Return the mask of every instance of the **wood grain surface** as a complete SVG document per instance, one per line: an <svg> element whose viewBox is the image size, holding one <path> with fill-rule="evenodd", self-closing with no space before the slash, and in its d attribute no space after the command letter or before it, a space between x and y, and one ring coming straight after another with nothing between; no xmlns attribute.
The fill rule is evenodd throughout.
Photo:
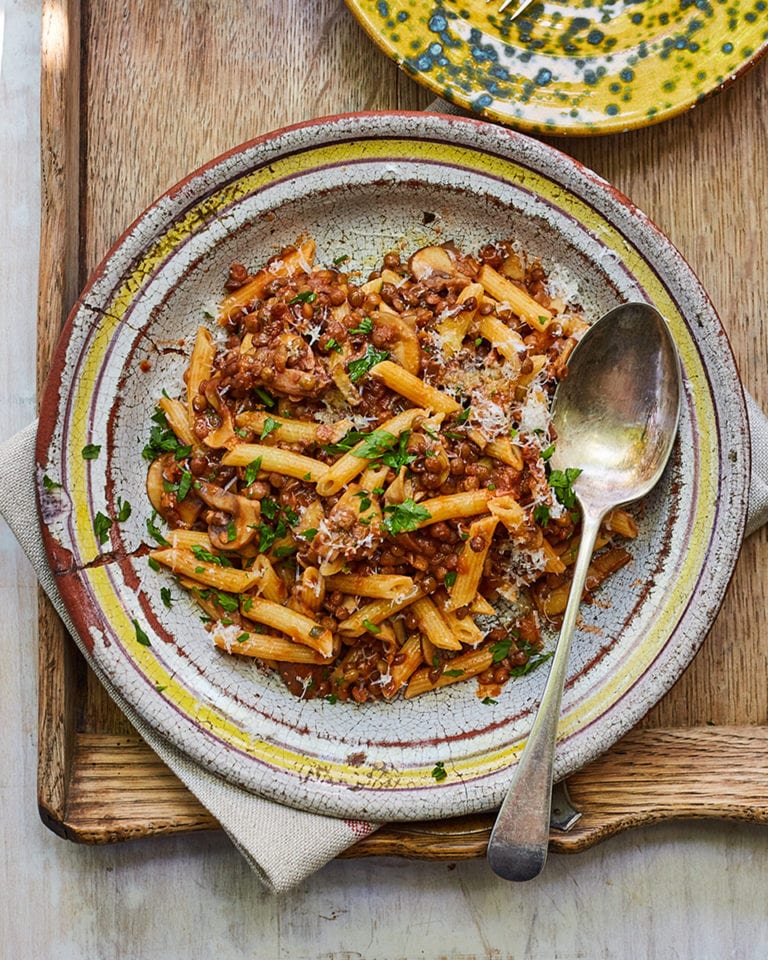
<svg viewBox="0 0 768 960"><path fill-rule="evenodd" d="M38 381L42 385L60 329L81 285L122 231L158 195L194 167L245 140L290 123L339 112L375 109L424 109L433 99L372 46L341 0L284 0L280 3L227 0L150 0L87 2L46 0L43 6L41 259L38 337ZM553 849L575 852L625 828L669 817L722 817L768 821L768 663L768 645L762 626L768 591L765 530L746 541L722 610L696 659L673 689L623 741L569 781L571 797L584 814L571 833L551 836ZM703 281L728 332L746 388L768 408L768 384L765 306L768 302L765 172L768 168L768 62L762 62L728 90L672 122L623 135L550 141L604 176L638 205L674 242ZM141 836L216 828L210 816L136 736L85 665L44 596L40 598L40 651L39 804L44 821L57 832L79 842L101 843ZM353 848L352 855L395 854L436 859L483 856L491 817L474 817L438 823L388 827Z"/></svg>

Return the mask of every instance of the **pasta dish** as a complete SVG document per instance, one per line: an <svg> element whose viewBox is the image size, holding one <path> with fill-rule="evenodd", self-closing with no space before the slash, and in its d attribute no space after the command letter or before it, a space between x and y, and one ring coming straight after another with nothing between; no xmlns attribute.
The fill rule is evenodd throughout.
<svg viewBox="0 0 768 960"><path fill-rule="evenodd" d="M198 328L181 396L160 396L148 446L148 495L155 512L148 525L160 544L149 553L152 567L170 569L197 605L213 642L225 655L255 658L279 674L293 695L355 702L410 697L475 677L481 699L497 697L505 683L543 662L541 623L563 614L580 525L572 488L578 470L552 470L548 463L557 440L547 411L552 393L587 323L539 263L509 241L489 243L470 255L451 243L389 253L369 276L353 272L343 251L327 266L316 265L313 241L301 240L253 271L232 265L217 316ZM630 558L616 540L637 535L634 519L619 509L607 517L588 581L589 592ZM156 514L168 524L165 532L156 528Z"/></svg>

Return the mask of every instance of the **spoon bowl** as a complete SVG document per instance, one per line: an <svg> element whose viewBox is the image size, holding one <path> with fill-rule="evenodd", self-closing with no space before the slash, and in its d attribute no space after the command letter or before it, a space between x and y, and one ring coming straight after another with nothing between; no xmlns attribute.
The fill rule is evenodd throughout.
<svg viewBox="0 0 768 960"><path fill-rule="evenodd" d="M571 355L567 377L558 385L552 407L552 419L556 434L555 449L550 460L551 470L572 471L572 488L582 512L582 530L572 584L556 651L537 715L489 840L488 858L493 870L506 879L520 881L535 878L544 867L548 844L554 756L562 695L567 673L571 642L590 562L602 520L610 510L644 497L658 483L671 453L680 414L682 378L678 353L666 322L654 308L644 303L629 303L611 310L589 329Z"/></svg>

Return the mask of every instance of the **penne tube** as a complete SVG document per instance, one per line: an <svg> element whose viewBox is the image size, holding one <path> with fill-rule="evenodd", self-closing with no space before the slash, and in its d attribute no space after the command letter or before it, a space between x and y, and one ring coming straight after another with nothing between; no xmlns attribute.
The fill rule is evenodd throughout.
<svg viewBox="0 0 768 960"><path fill-rule="evenodd" d="M264 430L266 426L274 428L269 432L268 437L278 442L291 444L296 443L309 443L317 441L317 433L319 424L311 423L279 416L265 412L255 411L251 412L244 412L236 416L235 421L238 427L245 427L260 435ZM279 425L274 429L275 424Z"/></svg>
<svg viewBox="0 0 768 960"><path fill-rule="evenodd" d="M163 412L170 427L184 446L197 446L198 441L191 428L187 409L181 401L164 396L158 401L158 405Z"/></svg>
<svg viewBox="0 0 768 960"><path fill-rule="evenodd" d="M334 642L333 633L315 620L301 613L269 600L254 597L251 603L241 608L242 614L249 619L273 628L314 649L325 657L330 656L333 650Z"/></svg>
<svg viewBox="0 0 768 960"><path fill-rule="evenodd" d="M478 593L469 606L470 614L481 616L492 616L496 613L495 609L491 603Z"/></svg>
<svg viewBox="0 0 768 960"><path fill-rule="evenodd" d="M248 592L258 581L258 575L252 571L241 570L202 560L195 556L191 550L170 547L149 552L151 558L168 567L176 574L185 576L197 582L227 592L238 594Z"/></svg>
<svg viewBox="0 0 768 960"><path fill-rule="evenodd" d="M496 527L499 521L499 517L490 514L472 522L469 528L469 534L459 558L456 579L449 592L448 610L455 610L469 604L477 594L486 559Z"/></svg>
<svg viewBox="0 0 768 960"><path fill-rule="evenodd" d="M457 656L446 662L446 668L439 676L435 682L430 679L431 667L427 666L420 668L412 676L404 693L405 699L410 699L425 692L443 687L478 675L489 669L493 662L493 654L489 646L477 650L473 650Z"/></svg>
<svg viewBox="0 0 768 960"><path fill-rule="evenodd" d="M505 324L494 315L483 316L480 322L480 332L508 362L509 377L514 377L519 373L521 365L521 358L525 355L527 348L520 335Z"/></svg>
<svg viewBox="0 0 768 960"><path fill-rule="evenodd" d="M488 510L502 522L508 531L514 535L520 535L526 532L526 515L520 503L511 495L502 495L488 501Z"/></svg>
<svg viewBox="0 0 768 960"><path fill-rule="evenodd" d="M228 653L268 660L284 662L320 665L332 662L333 653L326 658L312 648L279 635L260 634L233 627L215 628L212 633L213 642L216 647Z"/></svg>
<svg viewBox="0 0 768 960"><path fill-rule="evenodd" d="M423 635L427 637L432 644L439 649L454 650L461 649L461 642L453 633L434 602L429 597L422 597L414 602L410 608L417 620L419 629Z"/></svg>
<svg viewBox="0 0 768 960"><path fill-rule="evenodd" d="M452 414L460 413L462 409L461 405L451 397L443 392L427 384L420 378L410 373L399 365L388 360L384 360L371 368L370 375L382 381L387 387L419 406L439 413Z"/></svg>
<svg viewBox="0 0 768 960"><path fill-rule="evenodd" d="M271 560L264 554L260 554L255 557L251 570L259 576L256 585L257 594L273 602L282 603L288 598L288 587L275 570Z"/></svg>
<svg viewBox="0 0 768 960"><path fill-rule="evenodd" d="M490 494L489 490L478 490L444 495L420 501L418 506L428 513L429 517L417 522L416 529L449 519L457 519L483 513L488 511Z"/></svg>
<svg viewBox="0 0 768 960"><path fill-rule="evenodd" d="M296 587L297 597L303 606L312 613L316 613L322 609L327 590L326 580L316 567L307 567L302 572L300 581Z"/></svg>
<svg viewBox="0 0 768 960"><path fill-rule="evenodd" d="M376 626L385 620L414 603L418 599L424 596L424 590L415 585L409 592L391 599L376 599L360 608L353 614L340 623L338 629L340 634L351 637L363 635L368 629L367 623Z"/></svg>
<svg viewBox="0 0 768 960"><path fill-rule="evenodd" d="M193 402L198 395L202 383L211 377L213 361L215 356L216 348L210 333L205 327L199 327L197 333L187 373L187 416L190 433L193 433L196 415L193 406Z"/></svg>
<svg viewBox="0 0 768 960"><path fill-rule="evenodd" d="M423 663L421 638L418 634L414 634L405 640L399 649L394 662L389 669L389 681L382 685L382 691L385 698L390 701L405 684L418 667Z"/></svg>
<svg viewBox="0 0 768 960"><path fill-rule="evenodd" d="M410 591L415 586L412 578L402 575L372 574L361 575L349 574L334 574L326 579L326 589L363 597L385 599L392 599Z"/></svg>
<svg viewBox="0 0 768 960"><path fill-rule="evenodd" d="M277 447L260 444L239 444L222 456L222 464L230 466L247 466L257 460L261 460L261 470L281 474L316 483L328 473L328 466L315 459Z"/></svg>
<svg viewBox="0 0 768 960"><path fill-rule="evenodd" d="M482 285L475 283L470 283L458 294L457 303L464 303L474 297L476 306L472 309L464 310L442 320L437 326L437 332L442 342L443 351L448 358L452 357L461 349L464 339L475 316L483 297L484 291Z"/></svg>
<svg viewBox="0 0 768 960"><path fill-rule="evenodd" d="M520 389L527 387L539 374L545 368L547 360L546 356L542 354L534 354L528 358L531 362L531 369L526 373L521 373L518 377L516 386Z"/></svg>
<svg viewBox="0 0 768 960"><path fill-rule="evenodd" d="M241 287L226 297L220 305L218 322L224 324L230 318L246 310L255 299L261 299L268 284L280 277L289 277L301 270L309 270L314 259L315 251L315 242L307 239L295 249L285 251L278 257L273 258Z"/></svg>
<svg viewBox="0 0 768 960"><path fill-rule="evenodd" d="M340 457L330 468L326 468L325 474L318 480L316 488L319 495L325 497L336 493L366 469L370 460L374 460L376 456L366 457L363 452L367 447L367 438L359 443L351 450ZM374 432L387 432L397 437L406 430L410 428L418 417L427 417L427 411L420 408L412 408L399 414L387 421Z"/></svg>
<svg viewBox="0 0 768 960"><path fill-rule="evenodd" d="M501 438L487 443L483 450L484 454L492 457L510 466L519 471L523 471L524 463L521 450L516 444L513 444L510 438Z"/></svg>
<svg viewBox="0 0 768 960"><path fill-rule="evenodd" d="M628 539L633 539L637 537L638 533L638 528L636 523L632 516L624 510L617 509L610 512L603 521L603 527L611 532L616 533Z"/></svg>
<svg viewBox="0 0 768 960"><path fill-rule="evenodd" d="M499 302L508 304L514 313L527 323L532 329L543 330L552 322L553 318L551 311L544 307L536 301L526 292L506 277L499 273L488 264L484 264L481 268L477 279L489 295Z"/></svg>
<svg viewBox="0 0 768 960"><path fill-rule="evenodd" d="M565 565L561 558L544 536L541 543L541 549L545 559L545 571L548 573L559 574L565 571Z"/></svg>

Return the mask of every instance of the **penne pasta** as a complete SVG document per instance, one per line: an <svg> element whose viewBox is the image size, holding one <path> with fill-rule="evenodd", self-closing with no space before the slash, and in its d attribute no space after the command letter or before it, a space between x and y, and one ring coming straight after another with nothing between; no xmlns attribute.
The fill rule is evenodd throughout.
<svg viewBox="0 0 768 960"><path fill-rule="evenodd" d="M249 619L273 628L312 648L325 657L329 657L333 651L334 641L332 632L310 617L275 602L259 598L253 598L250 603L241 607L242 614Z"/></svg>
<svg viewBox="0 0 768 960"><path fill-rule="evenodd" d="M461 413L462 406L451 397L439 390L428 385L421 379L389 360L385 360L372 367L370 371L371 376L380 380L388 387L418 406L440 413L451 414Z"/></svg>
<svg viewBox="0 0 768 960"><path fill-rule="evenodd" d="M543 330L552 322L553 318L551 311L541 305L536 301L523 289L485 263L481 268L478 277L478 281L487 293L497 301L508 304L512 311L534 329Z"/></svg>
<svg viewBox="0 0 768 960"><path fill-rule="evenodd" d="M330 590L336 590L342 593L371 598L392 599L412 590L414 586L413 578L401 575L371 574L335 574L326 578L326 588Z"/></svg>
<svg viewBox="0 0 768 960"><path fill-rule="evenodd" d="M295 642L279 635L261 634L230 627L222 628L214 628L212 635L214 645L227 653L256 658L281 662L321 665L331 663L334 655L333 651L327 658L323 656L315 650L303 644Z"/></svg>
<svg viewBox="0 0 768 960"><path fill-rule="evenodd" d="M469 535L459 557L456 579L450 589L449 611L469 605L476 596L493 535L499 520L498 516L490 515L473 521L469 528Z"/></svg>
<svg viewBox="0 0 768 960"><path fill-rule="evenodd" d="M240 443L223 456L221 461L224 465L246 467L255 462L259 462L261 470L285 475L312 483L316 483L328 473L329 468L320 461L288 450L262 444L248 444Z"/></svg>
<svg viewBox="0 0 768 960"><path fill-rule="evenodd" d="M427 637L433 646L439 649L450 650L456 650L461 649L461 643L453 633L450 627L433 601L427 597L423 597L412 603L411 610L418 623L418 627L422 634Z"/></svg>

